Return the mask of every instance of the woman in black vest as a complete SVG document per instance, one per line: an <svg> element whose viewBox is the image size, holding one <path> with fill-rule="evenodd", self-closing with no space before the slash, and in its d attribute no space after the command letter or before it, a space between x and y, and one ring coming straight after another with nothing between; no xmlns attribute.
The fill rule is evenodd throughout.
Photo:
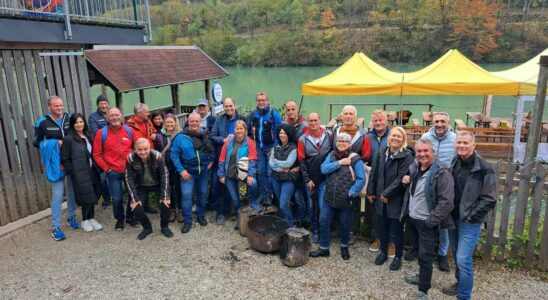
<svg viewBox="0 0 548 300"><path fill-rule="evenodd" d="M291 172L291 169L298 165L297 158L297 149L295 141L295 130L293 126L287 124L283 124L278 127L277 132L278 142L272 150L269 160L269 164L272 169L272 183L273 189L279 202L279 208L282 216L288 223L291 228L293 225L293 217L289 203L295 188L294 183L298 178L300 172Z"/></svg>
<svg viewBox="0 0 548 300"><path fill-rule="evenodd" d="M373 163L367 189L367 197L369 201L375 205L375 228L377 237L379 237L381 244L381 251L375 260L375 265L381 265L388 260L387 254L389 237L393 236L396 250L394 258L389 268L394 271L399 269L401 265L401 259L404 242L403 224L400 220L400 217L405 189L402 183L402 178L408 171L410 166L414 160L413 154L406 149L407 145L407 137L404 129L400 127L393 127L390 132L387 141L387 146L379 151L377 157L373 158Z"/></svg>
<svg viewBox="0 0 548 300"><path fill-rule="evenodd" d="M100 196L100 179L98 169L92 158L92 143L85 117L81 113L76 113L70 116L69 124L70 132L64 137L61 152L62 163L67 176L70 175L72 180L76 203L82 207L82 219L81 228L86 232L102 230L103 226L94 219L94 207Z"/></svg>
<svg viewBox="0 0 548 300"><path fill-rule="evenodd" d="M330 255L329 248L329 239L331 223L334 215L338 213L340 227L341 249L341 257L345 260L351 259L348 248L350 237L350 227L352 216L352 205L354 201L360 201L359 194L365 183L366 178L364 165L359 156L350 149L351 136L346 133L339 133L336 138L336 149L329 154L321 166L321 172L326 175L326 190L324 196L324 203L320 212L320 248L316 251L310 253L310 257L327 257Z"/></svg>

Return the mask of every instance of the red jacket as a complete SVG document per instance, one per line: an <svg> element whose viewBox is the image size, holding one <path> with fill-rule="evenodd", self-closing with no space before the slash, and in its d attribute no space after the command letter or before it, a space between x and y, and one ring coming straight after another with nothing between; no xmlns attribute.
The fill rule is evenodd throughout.
<svg viewBox="0 0 548 300"><path fill-rule="evenodd" d="M297 145L297 157L299 161L304 161L306 156L304 146L300 139L300 135L298 138L299 138ZM303 131L303 134L307 134L316 138L320 138L325 130L325 128L320 127L320 133L316 136L313 135L310 131L309 127L305 127ZM317 145L318 151L320 146L318 146Z"/></svg>
<svg viewBox="0 0 548 300"><path fill-rule="evenodd" d="M128 156L132 151L133 144L137 137L134 130L132 130L134 140L132 141L125 129L121 127L116 130L112 129L109 125L99 130L95 136L93 143L93 158L101 169L106 172L106 171L111 170L123 174L126 170L126 160ZM102 130L108 130L107 137L103 144L102 137Z"/></svg>
<svg viewBox="0 0 548 300"><path fill-rule="evenodd" d="M152 134L156 134L157 132L152 122L148 119L144 122L139 121L134 117L136 116L131 116L125 124L129 126L133 129L134 135L136 140L139 138L144 138L148 139L151 147L153 148L153 143Z"/></svg>

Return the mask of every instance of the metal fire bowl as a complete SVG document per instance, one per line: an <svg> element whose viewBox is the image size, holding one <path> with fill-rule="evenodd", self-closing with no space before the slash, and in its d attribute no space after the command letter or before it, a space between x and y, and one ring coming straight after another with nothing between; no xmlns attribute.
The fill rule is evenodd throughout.
<svg viewBox="0 0 548 300"><path fill-rule="evenodd" d="M262 252L269 253L278 251L281 245L283 236L288 228L288 222L276 216L264 215L253 217L248 223L247 234L248 241L251 247L256 250Z"/></svg>

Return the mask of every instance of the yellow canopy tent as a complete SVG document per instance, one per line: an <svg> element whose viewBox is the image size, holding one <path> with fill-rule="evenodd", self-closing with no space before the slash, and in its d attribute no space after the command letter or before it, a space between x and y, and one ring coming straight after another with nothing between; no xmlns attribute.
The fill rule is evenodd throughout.
<svg viewBox="0 0 548 300"><path fill-rule="evenodd" d="M405 73L403 77L402 95L517 95L519 91L519 83L515 81L500 78L488 72L468 59L457 50L449 50L447 53L428 66L420 70L409 73Z"/></svg>
<svg viewBox="0 0 548 300"><path fill-rule="evenodd" d="M519 95L532 95L536 94L537 82L538 82L539 64L540 56L544 56L548 55L548 48L533 58L526 62L520 65L510 69L502 71L496 72L490 72L494 75L507 80L518 81L520 84Z"/></svg>
<svg viewBox="0 0 548 300"><path fill-rule="evenodd" d="M355 54L342 65L328 75L302 85L302 96L317 95L339 95L343 96L362 95L401 95L402 74L387 70L370 59L364 54L360 52Z"/></svg>

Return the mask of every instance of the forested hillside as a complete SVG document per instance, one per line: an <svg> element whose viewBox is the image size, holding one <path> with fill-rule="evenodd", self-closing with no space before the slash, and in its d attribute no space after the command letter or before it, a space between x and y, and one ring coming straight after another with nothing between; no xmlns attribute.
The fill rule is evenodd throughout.
<svg viewBox="0 0 548 300"><path fill-rule="evenodd" d="M151 14L153 30L153 45L198 45L222 65L269 66L336 65L341 63L356 51L362 51L372 58L381 62L423 63L433 61L449 49L456 48L477 62L522 62L548 47L548 16L545 0L506 0L502 1L470 0L380 0L376 1L354 0L285 0L195 1L170 0L166 1L151 1Z"/></svg>

